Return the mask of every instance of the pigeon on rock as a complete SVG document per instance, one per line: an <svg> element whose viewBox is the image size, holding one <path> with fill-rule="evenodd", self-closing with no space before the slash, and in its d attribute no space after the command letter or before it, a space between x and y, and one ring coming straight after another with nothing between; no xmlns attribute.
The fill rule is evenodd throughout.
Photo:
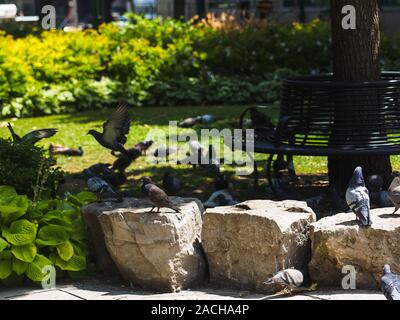
<svg viewBox="0 0 400 320"><path fill-rule="evenodd" d="M173 175L173 174L171 170L167 170L164 174L163 181L163 188L170 194L174 195L178 193L181 189L181 183L179 179Z"/></svg>
<svg viewBox="0 0 400 320"><path fill-rule="evenodd" d="M144 177L142 180L142 191L153 205L153 206L150 212L154 212L153 211L156 207L158 213L162 207L168 208L173 210L178 213L180 213L181 212L177 206L173 204L172 200L169 197L162 189L155 185L149 177Z"/></svg>
<svg viewBox="0 0 400 320"><path fill-rule="evenodd" d="M394 215L400 208L400 176L398 176L394 178L389 188L388 194L395 207L395 209L393 213Z"/></svg>
<svg viewBox="0 0 400 320"><path fill-rule="evenodd" d="M53 136L57 133L57 129L49 128L51 129L41 129L32 131L21 137L14 132L12 125L9 122L7 125L13 139L14 143L29 143L33 145L43 139L52 137Z"/></svg>
<svg viewBox="0 0 400 320"><path fill-rule="evenodd" d="M128 156L129 156L124 146L127 140L127 135L129 132L131 121L129 118L128 109L127 105L119 105L113 112L108 120L103 125L103 132L101 133L95 130L91 130L87 133L94 137L99 144L106 148L111 150L113 155L118 151Z"/></svg>
<svg viewBox="0 0 400 320"><path fill-rule="evenodd" d="M283 289L287 289L291 292L295 289L300 287L303 283L304 279L302 272L298 270L294 269L287 269L277 273L277 274L269 278L264 284L269 285L274 284L278 285Z"/></svg>
<svg viewBox="0 0 400 320"><path fill-rule="evenodd" d="M391 272L390 266L386 264L384 267L384 270L383 275L381 279L381 289L383 293L387 300L400 300L400 276L397 275Z"/></svg>
<svg viewBox="0 0 400 320"><path fill-rule="evenodd" d="M88 179L87 183L89 191L93 192L96 196L99 202L112 199L117 202L122 202L123 198L105 181L102 178L98 177L93 177Z"/></svg>
<svg viewBox="0 0 400 320"><path fill-rule="evenodd" d="M370 201L368 189L365 186L365 182L363 176L361 167L357 167L354 171L353 175L349 183L349 186L346 192L346 200L348 205L355 214L356 216L356 220L360 221L362 226L371 226L372 223L370 217Z"/></svg>

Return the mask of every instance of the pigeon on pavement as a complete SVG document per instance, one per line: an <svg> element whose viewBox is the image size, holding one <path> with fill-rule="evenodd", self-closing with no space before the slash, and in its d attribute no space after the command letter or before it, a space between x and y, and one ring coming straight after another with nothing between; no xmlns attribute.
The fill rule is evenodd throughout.
<svg viewBox="0 0 400 320"><path fill-rule="evenodd" d="M400 208L400 176L398 176L394 178L389 188L388 194L395 207L395 209L393 213L394 215Z"/></svg>
<svg viewBox="0 0 400 320"><path fill-rule="evenodd" d="M123 198L105 181L102 178L98 177L93 177L88 179L87 183L89 191L93 192L96 196L99 202L112 199L117 202L122 202Z"/></svg>
<svg viewBox="0 0 400 320"><path fill-rule="evenodd" d="M113 112L110 117L103 125L103 132L101 133L95 130L91 130L87 133L94 137L99 144L108 149L112 150L113 156L117 151L129 156L124 146L127 140L127 135L129 132L131 121L129 118L128 109L127 105L119 105Z"/></svg>
<svg viewBox="0 0 400 320"><path fill-rule="evenodd" d="M10 132L13 139L14 143L29 143L33 145L43 139L52 137L53 136L57 133L57 129L49 128L51 129L41 129L32 131L21 137L14 132L12 125L8 122L7 126Z"/></svg>
<svg viewBox="0 0 400 320"><path fill-rule="evenodd" d="M384 270L383 275L381 279L381 289L383 293L387 300L400 300L400 277L397 275L391 272L390 266L386 264L384 267Z"/></svg>
<svg viewBox="0 0 400 320"><path fill-rule="evenodd" d="M173 204L172 200L168 197L168 196L162 189L155 185L149 177L144 177L142 180L142 191L153 205L153 206L150 212L154 212L153 211L156 207L158 213L162 207L168 208L173 210L178 213L180 213L181 212L177 206Z"/></svg>
<svg viewBox="0 0 400 320"><path fill-rule="evenodd" d="M269 285L274 284L278 285L283 289L287 289L291 292L293 291L291 290L298 288L303 284L304 278L302 272L298 270L294 269L286 269L279 272L275 275L267 279L267 281L263 284Z"/></svg>
<svg viewBox="0 0 400 320"><path fill-rule="evenodd" d="M363 176L361 167L357 167L354 171L353 175L349 183L349 186L347 190L345 195L347 203L356 216L356 220L360 220L362 226L371 226L372 223L370 217L370 199L368 190L365 186L365 182Z"/></svg>

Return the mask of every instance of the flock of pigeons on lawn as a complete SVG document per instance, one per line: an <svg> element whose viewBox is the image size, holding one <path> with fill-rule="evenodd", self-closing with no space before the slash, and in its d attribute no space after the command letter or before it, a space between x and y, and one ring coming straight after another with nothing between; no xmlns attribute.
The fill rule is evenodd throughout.
<svg viewBox="0 0 400 320"><path fill-rule="evenodd" d="M120 105L112 113L108 120L104 123L102 132L92 130L88 131L100 145L109 150L117 158L113 165L98 163L84 170L84 174L87 180L88 189L95 194L100 202L105 200L122 202L124 197L114 189L125 183L127 179L125 171L135 160L144 154L153 145L153 141L144 141L137 144L132 149L126 149L125 145L131 124L127 105ZM228 177L220 170L220 160L216 158L215 150L209 144L207 155L202 154L205 148L197 141L190 141L189 146L190 153L186 154L192 158L193 154L197 160L194 166L206 163L206 167L214 176L214 186L216 190L205 204L205 207L211 207L237 204L228 191L231 187ZM162 208L168 208L179 214L180 210L167 194L177 194L182 186L180 180L168 168L163 175L163 189L156 185L150 177L143 177L141 190L153 206L150 212L157 208L157 212ZM354 172L345 195L347 204L356 216L356 221L363 227L368 227L372 225L370 213L370 192L366 186L361 167L357 167ZM300 271L293 269L285 269L267 280L265 284L278 284L292 292L295 288L299 288L303 282L303 276ZM385 265L381 285L382 290L386 298L390 300L400 300L400 277L391 272L389 265ZM34 144L44 138L52 137L57 133L57 129L44 129L32 131L22 137L17 136L9 122L8 127L14 142L26 142ZM394 177L387 193L388 197L395 207L394 214L400 209L400 175ZM219 119L211 115L204 115L193 118L188 118L178 125L183 128L189 128L200 123L212 124ZM250 110L252 126L265 125L273 126L269 118L255 108ZM77 156L83 155L82 147L76 150L57 145L51 145L50 152L54 154L61 154ZM159 147L154 152L154 157L167 157L178 150L168 147ZM375 176L368 180L370 186L379 185L384 185L379 176ZM204 156L208 161L202 161Z"/></svg>

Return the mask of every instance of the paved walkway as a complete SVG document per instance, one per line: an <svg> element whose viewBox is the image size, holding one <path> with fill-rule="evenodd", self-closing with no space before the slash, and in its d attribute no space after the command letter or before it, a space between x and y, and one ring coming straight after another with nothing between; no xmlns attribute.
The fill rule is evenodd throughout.
<svg viewBox="0 0 400 320"><path fill-rule="evenodd" d="M262 300L272 299L287 300L385 300L384 296L379 292L369 291L318 291L284 298L280 297L275 297L271 298L261 294L254 294L247 292L243 292L228 290L213 289L207 288L195 290L186 290L178 293L158 294L154 294L125 287L112 282L104 281L90 280L71 284L58 285L55 289L39 290L35 288L23 289L0 289L0 300L235 300L239 299Z"/></svg>

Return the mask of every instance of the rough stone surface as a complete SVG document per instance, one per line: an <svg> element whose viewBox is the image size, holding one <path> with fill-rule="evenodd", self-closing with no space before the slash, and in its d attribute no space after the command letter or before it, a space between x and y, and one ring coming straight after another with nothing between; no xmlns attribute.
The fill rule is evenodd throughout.
<svg viewBox="0 0 400 320"><path fill-rule="evenodd" d="M378 289L384 264L390 264L394 272L400 272L400 214L392 215L393 208L384 208L371 210L372 227L368 228L359 227L355 220L355 215L351 213L343 213L322 219L311 225L312 252L312 259L309 266L311 280L321 286L334 287L341 287L343 277L349 272L342 274L342 268L347 265L354 266L356 272L356 289Z"/></svg>
<svg viewBox="0 0 400 320"><path fill-rule="evenodd" d="M315 221L315 215L305 202L291 201L276 202L267 200L255 200L245 202L235 206L208 209L203 218L202 240L209 264L211 283L219 287L228 287L265 292L272 290L263 284L269 275L281 270L293 267L307 273L307 266L310 256L310 243L308 235L308 225Z"/></svg>
<svg viewBox="0 0 400 320"><path fill-rule="evenodd" d="M104 238L105 238L103 230L98 219L99 211L93 212L92 207L94 206L84 206L81 210L82 218L91 236L91 240L94 246L94 249L96 266L107 275L114 275L118 274L118 271L113 260L107 250Z"/></svg>
<svg viewBox="0 0 400 320"><path fill-rule="evenodd" d="M121 275L128 284L134 287L138 286L144 289L165 292L175 292L195 286L203 281L207 270L200 239L201 233L202 219L201 215L204 209L200 201L196 199L171 198L180 207L182 213L176 213L169 209L163 207L160 213L149 213L152 205L145 200L133 199L125 199L123 203L95 203L88 206L84 211L98 214L100 223L104 233L106 246Z"/></svg>

